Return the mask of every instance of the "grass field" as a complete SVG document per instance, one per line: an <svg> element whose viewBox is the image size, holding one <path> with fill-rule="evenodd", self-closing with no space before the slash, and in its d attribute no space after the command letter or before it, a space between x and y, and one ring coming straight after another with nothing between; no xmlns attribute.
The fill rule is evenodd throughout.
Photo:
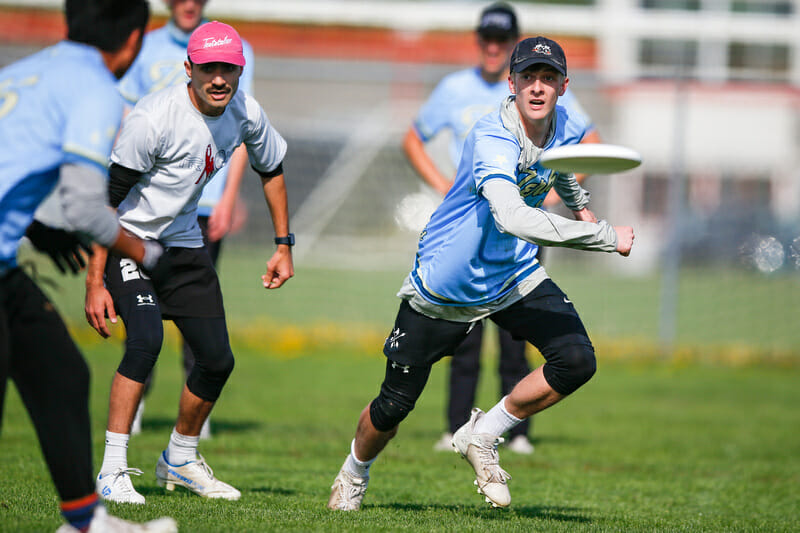
<svg viewBox="0 0 800 533"><path fill-rule="evenodd" d="M384 370L380 347L396 310L395 291L403 274L302 269L285 289L267 294L258 286L262 255L231 250L223 257L222 278L237 366L212 417L216 436L200 448L218 476L243 490L240 502L211 502L183 492L167 493L156 486L153 470L174 421L181 382L177 337L168 336L147 406L143 434L132 439L128 462L146 472L134 482L149 504L141 508L109 505L113 513L138 521L165 515L176 517L183 531L774 531L800 531L800 370L794 302L800 301L798 282L789 278L758 279L749 274L688 272L681 288L681 348L667 355L652 348L658 289L654 281L552 271L578 307L598 345L599 369L594 379L572 397L536 417L533 434L536 453L528 458L501 451L501 463L511 474L512 507L507 510L490 510L471 486L471 468L454 454L431 451L444 426L445 361L437 366L417 407L372 469L372 481L361 513L341 514L325 510L329 487L349 448L358 412L376 393ZM53 531L58 525L57 500L26 414L12 386L8 394L0 447L0 531ZM60 279L54 299L71 324L93 370L92 407L96 465L100 462L110 379L122 353L119 338L103 342L82 324L82 281ZM479 406L489 408L496 400L495 354L489 349L479 393Z"/></svg>
<svg viewBox="0 0 800 533"><path fill-rule="evenodd" d="M325 510L330 485L346 453L359 409L376 393L383 366L382 357L340 352L300 353L290 359L252 350L238 350L238 365L213 416L215 437L200 447L218 476L243 490L240 502L211 502L183 492L167 493L156 486L153 469L173 423L180 382L177 350L170 348L163 355L145 417L143 434L131 440L129 463L146 471L135 483L149 503L141 508L111 505L112 512L138 521L168 514L176 518L184 531L486 531L498 528L503 531L793 531L800 529L800 410L799 371L774 368L731 368L717 365L601 362L598 374L582 391L534 419L535 455L524 457L501 451L501 463L511 474L512 508L492 511L472 489L470 468L454 454L431 451L443 427L444 364L438 365L417 408L372 469L372 482L360 514L337 514ZM52 531L58 526L57 501L26 415L12 389L7 406L0 458L0 531ZM119 346L115 341L107 346L93 345L86 352L94 372L92 400L96 459L100 460L109 380L117 361ZM495 383L488 371L482 381L479 403L487 409L495 399Z"/></svg>

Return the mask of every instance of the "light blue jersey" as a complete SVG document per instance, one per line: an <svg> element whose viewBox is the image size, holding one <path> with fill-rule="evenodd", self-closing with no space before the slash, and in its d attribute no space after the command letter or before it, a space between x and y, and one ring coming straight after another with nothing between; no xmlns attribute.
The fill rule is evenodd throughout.
<svg viewBox="0 0 800 533"><path fill-rule="evenodd" d="M142 97L169 86L188 82L183 62L187 59L187 49L190 33L184 33L170 20L165 26L150 32L145 36L141 52L129 70L119 83L119 91L130 104L134 104ZM216 205L221 199L225 186L229 167L222 168L206 186L199 201L198 216L209 216ZM252 47L243 40L243 51L246 63L240 80L239 89L253 95L253 79L254 57Z"/></svg>
<svg viewBox="0 0 800 533"><path fill-rule="evenodd" d="M477 306L492 302L504 296L540 266L536 258L538 247L511 234L500 232L495 225L488 201L481 195L481 187L491 179L503 179L516 183L526 204L531 207L540 207L557 174L537 163L526 169L517 168L521 148L515 136L503 126L499 109L477 121L467 137L454 184L423 230L410 280L418 294L431 303L448 306ZM591 126L582 114L572 114L564 107L556 105L554 132L544 148L579 143Z"/></svg>
<svg viewBox="0 0 800 533"><path fill-rule="evenodd" d="M458 167L464 142L469 132L478 119L495 110L510 93L507 79L494 83L487 83L481 76L479 67L454 72L442 79L420 110L414 124L417 134L423 142L428 142L442 130L449 129L453 134L450 142L449 153L454 166ZM572 93L568 89L559 99L559 103L574 115L582 115L589 132L594 128L589 117L583 110Z"/></svg>
<svg viewBox="0 0 800 533"><path fill-rule="evenodd" d="M18 242L33 219L36 208L56 185L62 164L87 165L102 173L107 171L108 159L122 116L124 103L116 88L117 80L106 67L98 50L85 44L63 41L0 70L0 150L0 272L15 267Z"/></svg>

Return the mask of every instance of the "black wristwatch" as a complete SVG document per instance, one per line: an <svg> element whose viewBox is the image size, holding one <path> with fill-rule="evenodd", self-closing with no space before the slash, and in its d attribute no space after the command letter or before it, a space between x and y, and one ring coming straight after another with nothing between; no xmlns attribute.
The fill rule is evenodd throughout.
<svg viewBox="0 0 800 533"><path fill-rule="evenodd" d="M287 237L275 237L274 241L276 245L285 245L294 246L295 242L295 237L293 233L289 233Z"/></svg>

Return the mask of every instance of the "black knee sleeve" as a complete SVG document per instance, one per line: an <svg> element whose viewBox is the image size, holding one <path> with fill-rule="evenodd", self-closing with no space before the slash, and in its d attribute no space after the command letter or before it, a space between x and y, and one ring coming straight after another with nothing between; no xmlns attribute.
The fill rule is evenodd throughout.
<svg viewBox="0 0 800 533"><path fill-rule="evenodd" d="M374 427L380 431L386 432L394 428L408 416L422 392L430 374L431 367L412 367L408 365L403 365L387 360L386 375L379 394L370 404L370 419Z"/></svg>
<svg viewBox="0 0 800 533"><path fill-rule="evenodd" d="M549 355L543 369L544 376L549 385L556 391L564 395L570 394L589 381L596 371L596 360L594 350L591 344L576 343L562 345Z"/></svg>
<svg viewBox="0 0 800 533"><path fill-rule="evenodd" d="M195 363L187 379L187 386L192 393L206 401L216 401L234 368L234 357L231 350L224 318L183 318L175 320L184 337L191 347L195 358Z"/></svg>
<svg viewBox="0 0 800 533"><path fill-rule="evenodd" d="M126 323L127 336L125 344L125 353L118 369L119 374L140 383L145 383L153 368L160 352L163 340L163 329L160 314L156 313L132 313Z"/></svg>
<svg viewBox="0 0 800 533"><path fill-rule="evenodd" d="M229 347L226 350L220 353L210 361L202 361L198 359L195 364L187 379L187 386L192 393L204 400L213 402L217 400L234 367L234 357Z"/></svg>

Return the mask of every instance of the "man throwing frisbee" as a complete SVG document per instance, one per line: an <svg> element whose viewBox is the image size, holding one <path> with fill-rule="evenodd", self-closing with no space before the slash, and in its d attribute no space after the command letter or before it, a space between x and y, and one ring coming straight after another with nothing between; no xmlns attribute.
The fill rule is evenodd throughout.
<svg viewBox="0 0 800 533"><path fill-rule="evenodd" d="M525 419L565 398L587 382L597 369L594 348L572 303L548 276L536 258L538 245L559 246L629 255L633 242L633 229L599 221L587 207L588 197L571 174L556 173L537 162L544 149L579 142L586 125L556 104L568 85L566 58L558 42L538 36L518 42L511 56L509 83L511 94L496 111L480 119L466 138L454 184L422 232L412 270L400 290L401 304L393 327L383 347L387 362L379 395L362 410L350 451L332 486L328 507L337 510L359 510L366 491L372 462L395 435L422 392L434 363L453 352L478 320L487 317L517 338L527 340L537 347L547 361L524 378L487 413L475 408L468 422L455 432L453 448L473 466L479 491L493 507L509 506L508 473L500 467L497 446L502 440L500 436ZM572 220L539 209L553 186L576 218Z"/></svg>

